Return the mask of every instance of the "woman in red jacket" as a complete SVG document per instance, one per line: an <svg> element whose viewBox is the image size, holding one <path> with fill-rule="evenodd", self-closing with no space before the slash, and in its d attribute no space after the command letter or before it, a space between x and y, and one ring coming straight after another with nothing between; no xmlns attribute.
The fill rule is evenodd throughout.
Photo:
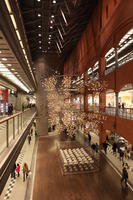
<svg viewBox="0 0 133 200"><path fill-rule="evenodd" d="M20 172L20 165L18 163L16 167L16 171L18 175L19 178Z"/></svg>

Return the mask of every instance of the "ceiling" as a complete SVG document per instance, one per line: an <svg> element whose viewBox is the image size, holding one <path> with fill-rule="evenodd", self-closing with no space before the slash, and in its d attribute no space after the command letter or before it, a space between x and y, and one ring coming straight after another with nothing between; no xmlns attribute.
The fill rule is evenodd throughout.
<svg viewBox="0 0 133 200"><path fill-rule="evenodd" d="M62 61L61 66L65 60L69 55L79 40L82 34L97 3L97 0L18 0L23 20L28 41L31 54L33 61L40 55L51 55L57 57Z"/></svg>
<svg viewBox="0 0 133 200"><path fill-rule="evenodd" d="M0 29L0 75L9 80L9 82L13 82L16 86L16 87L21 89L25 91L28 89L31 90L33 90L32 84L30 82L26 74L20 64L15 55L11 49L10 46L7 41Z"/></svg>

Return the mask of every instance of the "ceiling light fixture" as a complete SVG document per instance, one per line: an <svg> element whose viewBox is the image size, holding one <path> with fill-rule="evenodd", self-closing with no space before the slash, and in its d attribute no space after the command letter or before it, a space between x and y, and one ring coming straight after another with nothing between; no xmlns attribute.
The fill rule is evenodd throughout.
<svg viewBox="0 0 133 200"><path fill-rule="evenodd" d="M1 50L0 53L2 53Z"/></svg>
<svg viewBox="0 0 133 200"><path fill-rule="evenodd" d="M37 0L39 2L42 0Z"/></svg>
<svg viewBox="0 0 133 200"><path fill-rule="evenodd" d="M52 27L54 26L50 26L50 29L54 28Z"/></svg>
<svg viewBox="0 0 133 200"><path fill-rule="evenodd" d="M38 28L41 28L41 25L38 25Z"/></svg>
<svg viewBox="0 0 133 200"><path fill-rule="evenodd" d="M42 49L42 47L39 47L39 49Z"/></svg>
<svg viewBox="0 0 133 200"><path fill-rule="evenodd" d="M39 43L42 43L40 40Z"/></svg>
<svg viewBox="0 0 133 200"><path fill-rule="evenodd" d="M7 64L7 66L12 66L12 64Z"/></svg>
<svg viewBox="0 0 133 200"><path fill-rule="evenodd" d="M2 58L3 61L7 61L7 58Z"/></svg>
<svg viewBox="0 0 133 200"><path fill-rule="evenodd" d="M51 15L51 18L54 18L54 15Z"/></svg>
<svg viewBox="0 0 133 200"><path fill-rule="evenodd" d="M53 21L53 20L51 20L50 22L52 25Z"/></svg>
<svg viewBox="0 0 133 200"><path fill-rule="evenodd" d="M53 0L53 4L56 4L56 0Z"/></svg>
<svg viewBox="0 0 133 200"><path fill-rule="evenodd" d="M13 68L10 70L15 71L15 69Z"/></svg>
<svg viewBox="0 0 133 200"><path fill-rule="evenodd" d="M41 37L41 34L38 34L39 37Z"/></svg>
<svg viewBox="0 0 133 200"><path fill-rule="evenodd" d="M38 17L41 17L41 15L42 14L38 13Z"/></svg>

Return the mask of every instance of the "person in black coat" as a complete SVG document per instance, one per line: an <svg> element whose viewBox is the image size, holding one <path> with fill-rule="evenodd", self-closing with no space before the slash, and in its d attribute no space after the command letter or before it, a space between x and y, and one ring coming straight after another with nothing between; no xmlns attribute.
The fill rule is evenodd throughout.
<svg viewBox="0 0 133 200"><path fill-rule="evenodd" d="M123 180L125 183L126 188L127 187L128 175L128 173L126 167L123 167L122 172L121 184L122 182L123 184Z"/></svg>
<svg viewBox="0 0 133 200"><path fill-rule="evenodd" d="M15 162L11 170L11 178L15 178L13 179L17 178L15 176L16 167L16 164Z"/></svg>
<svg viewBox="0 0 133 200"><path fill-rule="evenodd" d="M90 146L91 140L91 136L89 132L88 135L88 142Z"/></svg>
<svg viewBox="0 0 133 200"><path fill-rule="evenodd" d="M103 143L103 147L105 154L107 154L107 150L108 144L106 141Z"/></svg>
<svg viewBox="0 0 133 200"><path fill-rule="evenodd" d="M117 145L116 142L114 142L112 147L113 153L114 154L116 154Z"/></svg>

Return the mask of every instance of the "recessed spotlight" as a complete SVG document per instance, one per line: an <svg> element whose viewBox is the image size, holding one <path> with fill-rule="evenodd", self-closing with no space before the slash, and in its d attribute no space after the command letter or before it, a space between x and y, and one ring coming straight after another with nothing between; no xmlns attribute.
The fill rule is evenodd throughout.
<svg viewBox="0 0 133 200"><path fill-rule="evenodd" d="M53 0L53 4L57 3L56 2L56 0Z"/></svg>
<svg viewBox="0 0 133 200"><path fill-rule="evenodd" d="M41 15L42 14L38 13L38 17L41 17Z"/></svg>
<svg viewBox="0 0 133 200"><path fill-rule="evenodd" d="M10 70L15 71L15 69L13 68Z"/></svg>
<svg viewBox="0 0 133 200"><path fill-rule="evenodd" d="M7 58L2 58L3 61L7 61Z"/></svg>
<svg viewBox="0 0 133 200"><path fill-rule="evenodd" d="M42 43L40 40L39 43Z"/></svg>
<svg viewBox="0 0 133 200"><path fill-rule="evenodd" d="M50 22L52 25L53 21L53 20L51 20Z"/></svg>
<svg viewBox="0 0 133 200"><path fill-rule="evenodd" d="M37 0L39 2L42 0Z"/></svg>
<svg viewBox="0 0 133 200"><path fill-rule="evenodd" d="M1 54L3 52L1 51L0 51Z"/></svg>
<svg viewBox="0 0 133 200"><path fill-rule="evenodd" d="M54 28L52 27L54 26L50 26L50 29Z"/></svg>
<svg viewBox="0 0 133 200"><path fill-rule="evenodd" d="M39 47L40 50L42 47Z"/></svg>
<svg viewBox="0 0 133 200"><path fill-rule="evenodd" d="M38 25L38 28L41 28L41 25Z"/></svg>
<svg viewBox="0 0 133 200"><path fill-rule="evenodd" d="M14 74L18 74L18 72L14 72Z"/></svg>
<svg viewBox="0 0 133 200"><path fill-rule="evenodd" d="M54 15L51 15L51 18L54 18Z"/></svg>
<svg viewBox="0 0 133 200"><path fill-rule="evenodd" d="M39 37L41 37L41 34L38 34Z"/></svg>
<svg viewBox="0 0 133 200"><path fill-rule="evenodd" d="M51 37L51 34L48 36Z"/></svg>
<svg viewBox="0 0 133 200"><path fill-rule="evenodd" d="M7 64L7 66L12 66L12 64Z"/></svg>

